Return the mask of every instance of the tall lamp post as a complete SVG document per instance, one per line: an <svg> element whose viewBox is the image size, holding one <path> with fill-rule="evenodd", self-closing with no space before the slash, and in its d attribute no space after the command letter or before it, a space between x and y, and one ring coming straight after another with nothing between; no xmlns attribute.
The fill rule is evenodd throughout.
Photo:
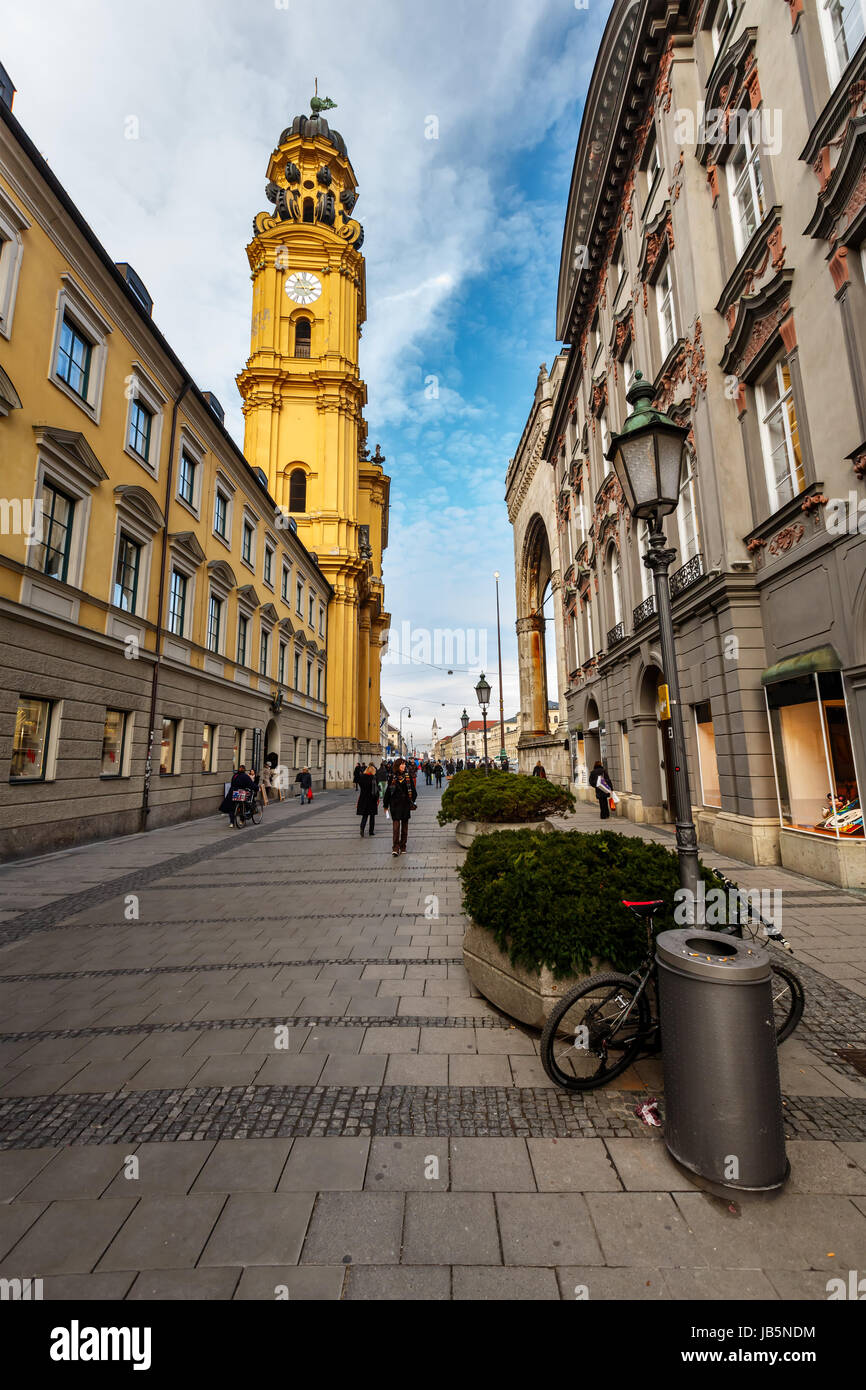
<svg viewBox="0 0 866 1390"><path fill-rule="evenodd" d="M485 774L489 776L489 770L487 736L487 710L490 701L491 687L482 671L480 679L475 688L479 704L482 708L485 769Z"/></svg>
<svg viewBox="0 0 866 1390"><path fill-rule="evenodd" d="M626 399L634 407L619 435L613 436L606 457L612 463L630 511L635 517L647 520L649 528L649 551L642 561L653 574L663 670L668 689L671 719L669 732L674 771L673 782L676 825L676 839L681 886L689 891L686 900L686 921L693 921L698 885L698 855L696 831L691 812L690 789L670 599L669 569L677 551L667 547L661 518L677 510L682 477L687 429L676 424L668 415L653 408L654 387L637 372Z"/></svg>
<svg viewBox="0 0 866 1390"><path fill-rule="evenodd" d="M468 732L469 716L465 707L461 715L461 725L463 730L464 744L464 767L468 767Z"/></svg>
<svg viewBox="0 0 866 1390"><path fill-rule="evenodd" d="M499 591L499 581L500 575L498 571L493 573L496 583L497 642L498 650L499 692L500 716L500 761L504 762L506 756L504 722L503 686L502 673L501 638Z"/></svg>
<svg viewBox="0 0 866 1390"><path fill-rule="evenodd" d="M401 707L399 715L399 737L398 760L404 757L402 730L402 715L405 710L411 720L411 708L407 706L405 707Z"/></svg>

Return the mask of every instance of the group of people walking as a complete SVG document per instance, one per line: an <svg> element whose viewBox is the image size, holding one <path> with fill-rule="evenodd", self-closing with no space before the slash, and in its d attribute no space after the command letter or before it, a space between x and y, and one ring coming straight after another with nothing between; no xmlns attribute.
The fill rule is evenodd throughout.
<svg viewBox="0 0 866 1390"><path fill-rule="evenodd" d="M269 805L269 796L282 802L284 790L288 788L288 773L286 768L279 765L274 760L276 755L267 755L260 776L256 768L246 769L244 763L234 772L220 807L220 812L229 816L230 823L234 828L238 810L242 805L253 804L260 799L263 806ZM295 776L295 788L298 799L305 805L312 800L312 775L308 767L304 767Z"/></svg>
<svg viewBox="0 0 866 1390"><path fill-rule="evenodd" d="M367 826L369 838L374 835L380 800L392 823L392 855L396 857L406 852L410 817L417 804L416 767L405 759L400 759L393 763L382 762L378 768L372 763L365 768L359 763L355 768L354 783L358 790L356 813L361 817L360 836L364 836Z"/></svg>

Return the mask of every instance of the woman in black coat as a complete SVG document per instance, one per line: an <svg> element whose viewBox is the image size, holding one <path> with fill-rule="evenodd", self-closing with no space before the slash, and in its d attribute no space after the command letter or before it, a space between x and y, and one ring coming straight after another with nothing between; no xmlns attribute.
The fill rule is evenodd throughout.
<svg viewBox="0 0 866 1390"><path fill-rule="evenodd" d="M408 765L405 761L401 759L389 782L383 803L392 818L393 834L392 853L394 857L406 852L409 820L412 810L416 808L417 796L415 783Z"/></svg>
<svg viewBox="0 0 866 1390"><path fill-rule="evenodd" d="M361 817L360 835L363 836L369 819L369 837L373 836L375 832L374 828L379 802L379 791L376 768L371 764L362 773L359 779L359 793L357 801L356 813Z"/></svg>
<svg viewBox="0 0 866 1390"><path fill-rule="evenodd" d="M612 786L606 767L601 761L597 759L588 778L589 785L593 787L600 807L600 819L610 818L610 803L609 799ZM599 786L600 781L603 785Z"/></svg>

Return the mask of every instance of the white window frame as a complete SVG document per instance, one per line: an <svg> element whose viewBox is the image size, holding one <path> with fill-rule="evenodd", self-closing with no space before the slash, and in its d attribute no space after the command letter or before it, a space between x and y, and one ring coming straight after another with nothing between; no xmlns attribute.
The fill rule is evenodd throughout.
<svg viewBox="0 0 866 1390"><path fill-rule="evenodd" d="M177 501L198 520L201 515L201 502L206 448L185 426L181 426L176 463L176 483L175 496ZM185 452L195 466L195 471L192 502L188 501L180 491L181 461Z"/></svg>
<svg viewBox="0 0 866 1390"><path fill-rule="evenodd" d="M711 31L711 39L714 55L718 54L727 25L734 10L734 0L720 0L714 16Z"/></svg>
<svg viewBox="0 0 866 1390"><path fill-rule="evenodd" d="M610 433L607 421L607 413L605 407L598 416L601 451L602 475L604 478L612 471L612 465L606 456L610 443Z"/></svg>
<svg viewBox="0 0 866 1390"><path fill-rule="evenodd" d="M263 583L274 593L276 592L275 583L277 556L277 550L276 543L266 534L264 538L263 555ZM270 578L267 577L267 561L270 556Z"/></svg>
<svg viewBox="0 0 866 1390"><path fill-rule="evenodd" d="M748 118L742 122L742 137L735 146L725 165L731 219L737 258L741 256L756 230L761 224L766 213L766 206L761 211L761 203L767 204L763 174L761 170L761 151L752 138L752 119L757 115L757 108L748 112ZM754 226L747 238L744 233L739 193L748 187ZM739 176L735 173L734 160L741 148L745 153L745 164ZM760 177L760 190L757 184Z"/></svg>
<svg viewBox="0 0 866 1390"><path fill-rule="evenodd" d="M256 570L258 543L258 519L248 507L244 506L241 524L240 547L240 562L254 574ZM248 526L252 532L251 559L245 559L243 551L245 530Z"/></svg>
<svg viewBox="0 0 866 1390"><path fill-rule="evenodd" d="M127 617L137 616L147 618L154 533L150 531L126 508L119 506L115 530L115 535L110 574L108 601L111 608ZM135 607L133 611L116 608L114 601L114 585L122 532L140 546L139 563L137 578Z"/></svg>
<svg viewBox="0 0 866 1390"><path fill-rule="evenodd" d="M668 255L654 285L659 332L661 360L665 361L677 340L678 332L674 294L673 269L670 255ZM668 313L670 320L670 330L667 326ZM670 332L670 341L666 341Z"/></svg>
<svg viewBox="0 0 866 1390"><path fill-rule="evenodd" d="M257 671L260 676L269 678L273 659L273 651L272 636L273 628L261 623L259 635L259 649L257 667ZM266 643L266 653L264 669L262 669L262 643Z"/></svg>
<svg viewBox="0 0 866 1390"><path fill-rule="evenodd" d="M648 521L639 518L637 525L636 539L642 601L649 599L655 592L652 573L643 562L644 555L648 554L650 549L649 540L650 534Z"/></svg>
<svg viewBox="0 0 866 1390"><path fill-rule="evenodd" d="M184 631L179 635L168 630L170 638L176 641L191 641L194 633L197 567L193 561L170 543L168 570L169 574L168 582L169 586L166 603L166 611L170 611L170 597L171 571L175 570L185 578L187 582L184 612Z"/></svg>
<svg viewBox="0 0 866 1390"><path fill-rule="evenodd" d="M627 394L635 373L633 350L630 348L622 362L624 389Z"/></svg>
<svg viewBox="0 0 866 1390"><path fill-rule="evenodd" d="M248 669L248 662L252 616L252 611L245 608L239 604L238 608L235 638L235 652L234 659L235 665ZM244 632L244 641L243 652L240 652L241 622L245 623Z"/></svg>
<svg viewBox="0 0 866 1390"><path fill-rule="evenodd" d="M213 495L211 518L211 528L213 536L230 550L232 541L234 501L235 486L227 476L221 470L216 473ZM226 513L226 534L222 535L216 528L216 497L218 492L222 493L227 502Z"/></svg>
<svg viewBox="0 0 866 1390"><path fill-rule="evenodd" d="M288 643L281 639L278 644L277 680L279 684L286 685L286 669L288 654Z"/></svg>
<svg viewBox="0 0 866 1390"><path fill-rule="evenodd" d="M130 778L131 757L135 712L121 709L114 705L106 705L105 710L106 717L109 711L124 715L121 761L119 770L114 773L107 773L100 771L100 779L107 781L116 781ZM104 719L103 728L103 743L104 739Z"/></svg>
<svg viewBox="0 0 866 1390"><path fill-rule="evenodd" d="M16 721L18 704L21 699L29 699L41 701L49 706L49 727L43 762L43 775L38 778L13 778L8 775L8 786L31 786L56 780L59 737L63 714L64 700L41 694L31 694L26 691L18 692L15 703ZM10 745L10 771L13 747Z"/></svg>
<svg viewBox="0 0 866 1390"><path fill-rule="evenodd" d="M64 273L61 277L61 287L58 293L55 312L55 324L48 371L49 381L99 425L100 421L109 336L112 331L112 326L85 294L70 274ZM84 399L57 374L58 355L64 318L68 318L91 343L91 358L87 395Z"/></svg>
<svg viewBox="0 0 866 1390"><path fill-rule="evenodd" d="M166 632L172 637L182 640L188 639L190 623L190 601L191 589L194 579L185 568L177 564L175 558L171 558L169 565L168 583L166 608L167 618ZM175 573L185 581L185 586L182 629L180 633L174 632L170 625L171 619L172 578Z"/></svg>
<svg viewBox="0 0 866 1390"><path fill-rule="evenodd" d="M220 725L203 721L202 730L202 754L204 750L204 731L209 727L212 731L212 738L209 746L210 758L210 767L206 769L202 768L201 775L206 776L211 776L217 773L219 765L218 759L219 755L219 739Z"/></svg>
<svg viewBox="0 0 866 1390"><path fill-rule="evenodd" d="M843 21L842 30L834 32L834 22L830 11L839 0L817 0L820 26L828 75L831 87L835 89L859 46L866 31L866 0L850 0L844 7L855 22L852 27L856 36L857 29L856 18L859 14L859 37L852 45L848 40L848 32ZM836 40L839 32L844 35L846 44L851 50L850 56L843 64L838 51Z"/></svg>
<svg viewBox="0 0 866 1390"><path fill-rule="evenodd" d="M303 619L303 600L306 587L303 580L299 579L296 582L296 595L297 605L296 609L297 615Z"/></svg>
<svg viewBox="0 0 866 1390"><path fill-rule="evenodd" d="M319 611L319 635L323 637L325 636L325 606L320 604Z"/></svg>
<svg viewBox="0 0 866 1390"><path fill-rule="evenodd" d="M613 606L614 627L623 622L623 609L620 555L615 545L611 545L609 554L610 558L611 587Z"/></svg>
<svg viewBox="0 0 866 1390"><path fill-rule="evenodd" d="M755 387L766 483L771 515L799 494L805 486L805 477L797 478L788 411L784 407L788 399L793 403L796 421L796 402L793 392L793 381L789 372L789 386L785 390L782 372L787 365L786 358L778 359ZM782 497L776 481L769 427L770 417L778 412L782 422L786 460L788 469L787 476L791 489L790 497ZM773 379L778 398L768 405L768 382ZM799 439L799 421L797 421L798 435Z"/></svg>
<svg viewBox="0 0 866 1390"><path fill-rule="evenodd" d="M135 362L126 382L127 405L123 451L153 477L159 478L159 470L164 409L168 399L147 376L139 363ZM151 415L151 424L148 459L144 458L133 449L129 441L133 404L137 399Z"/></svg>
<svg viewBox="0 0 866 1390"><path fill-rule="evenodd" d="M211 584L208 591L208 597L205 615L204 646L208 655L221 657L225 656L225 638L227 610L227 601L223 591ZM210 626L211 606L212 602L216 602L220 605L219 610L217 644L215 648L210 646Z"/></svg>
<svg viewBox="0 0 866 1390"><path fill-rule="evenodd" d="M289 607L291 607L292 566L284 557L281 563L281 581L280 596L283 602Z"/></svg>
<svg viewBox="0 0 866 1390"><path fill-rule="evenodd" d="M174 755L172 761L172 769L168 772L163 773L161 763L162 740L160 740L160 753L158 765L157 776L166 778L180 776L182 771L183 735L185 722L183 718L162 714L162 722L172 722L175 726Z"/></svg>
<svg viewBox="0 0 866 1390"><path fill-rule="evenodd" d="M701 550L697 491L694 461L691 455L686 450L686 464L679 494L679 502L676 512L680 554L678 564L683 565ZM690 515L691 526L687 527L686 515ZM684 498L688 500L689 511L683 505Z"/></svg>
<svg viewBox="0 0 866 1390"><path fill-rule="evenodd" d="M584 625L587 642L586 641L587 649L586 661L591 660L595 656L594 640L592 624L592 601L590 596L583 606L585 622Z"/></svg>
<svg viewBox="0 0 866 1390"><path fill-rule="evenodd" d="M7 339L11 338L13 319L20 269L24 251L23 233L30 229L31 224L10 197L0 187L0 334Z"/></svg>

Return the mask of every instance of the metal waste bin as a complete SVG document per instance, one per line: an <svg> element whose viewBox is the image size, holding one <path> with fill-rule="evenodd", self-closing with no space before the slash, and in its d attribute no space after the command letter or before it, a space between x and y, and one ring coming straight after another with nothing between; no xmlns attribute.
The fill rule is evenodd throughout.
<svg viewBox="0 0 866 1390"><path fill-rule="evenodd" d="M660 1019L665 1095L665 1143L672 1156L686 1168L721 1185L759 1191L781 1186L789 1172L785 1148L769 954L763 947L699 927L660 932L656 942Z"/></svg>

